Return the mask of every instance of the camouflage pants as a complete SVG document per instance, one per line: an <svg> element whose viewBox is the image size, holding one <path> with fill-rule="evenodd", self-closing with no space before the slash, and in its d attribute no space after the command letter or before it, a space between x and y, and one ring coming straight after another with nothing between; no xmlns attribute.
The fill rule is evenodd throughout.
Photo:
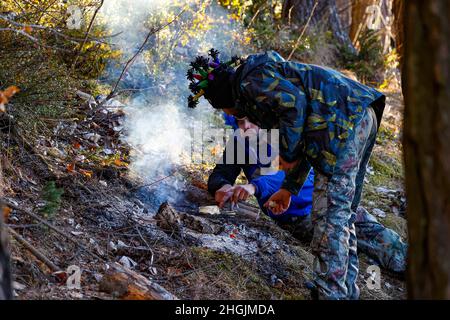
<svg viewBox="0 0 450 320"><path fill-rule="evenodd" d="M315 282L321 299L359 299L359 289L356 283L358 272L357 239L355 230L356 210L360 201L366 168L375 142L377 130L376 116L372 108L367 108L361 121L354 129L354 133L349 139L337 158L334 172L332 176L328 177L317 172L315 176L313 199L312 219L314 228L314 233L311 245L313 253L315 257L313 267L315 275Z"/></svg>
<svg viewBox="0 0 450 320"><path fill-rule="evenodd" d="M407 246L402 239L400 235L391 229L387 228L377 221L376 217L372 216L364 207L358 207L356 213L355 227L357 239L357 248L359 253L363 253L375 261L378 265L387 270L398 273L403 273L406 268ZM305 243L310 243L313 237L313 233L314 229L312 223L311 214L303 217L292 217L289 219L278 223L282 228L290 232L296 238Z"/></svg>

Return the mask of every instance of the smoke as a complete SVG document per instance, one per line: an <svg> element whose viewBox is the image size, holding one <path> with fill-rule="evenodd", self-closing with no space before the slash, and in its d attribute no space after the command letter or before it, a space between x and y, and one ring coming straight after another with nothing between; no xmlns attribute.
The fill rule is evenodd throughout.
<svg viewBox="0 0 450 320"><path fill-rule="evenodd" d="M166 176L171 177L150 191L159 201L176 200L184 189L183 177L174 173L179 166L189 164L191 156L192 145L202 141L193 141L192 124L201 122L208 126L214 118L212 108L203 102L194 110L187 109L188 83L185 76L190 61L198 54L205 54L212 47L219 49L227 57L236 54L245 54L239 38L243 35L242 29L236 22L229 19L227 11L212 1L183 0L106 0L101 12L102 24L106 25L111 32L119 35L113 38L114 48L120 50L123 58L120 63L111 62L103 79L110 82L116 80L123 68L123 63L133 55L142 43L150 27L168 22L184 8L185 12L178 20L152 37L145 49L128 71L122 82L122 88L134 90L132 95L126 103L125 139L136 151L132 158L130 168L133 174L139 176L147 185Z"/></svg>

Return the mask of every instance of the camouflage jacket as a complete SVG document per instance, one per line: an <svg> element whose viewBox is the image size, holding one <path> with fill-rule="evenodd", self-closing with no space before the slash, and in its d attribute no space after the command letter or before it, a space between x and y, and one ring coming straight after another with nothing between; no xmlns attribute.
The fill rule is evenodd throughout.
<svg viewBox="0 0 450 320"><path fill-rule="evenodd" d="M384 107L385 96L374 89L353 80L334 70L314 65L286 61L276 52L271 51L261 54L251 55L243 65L237 69L233 82L233 95L236 102L235 107L240 115L245 115L252 122L266 129L279 129L280 137L280 156L288 162L299 160L298 165L287 174L282 187L294 194L298 193L312 166L318 171L328 176L333 175L337 156L363 115L363 111L369 106L373 106L379 125Z"/></svg>

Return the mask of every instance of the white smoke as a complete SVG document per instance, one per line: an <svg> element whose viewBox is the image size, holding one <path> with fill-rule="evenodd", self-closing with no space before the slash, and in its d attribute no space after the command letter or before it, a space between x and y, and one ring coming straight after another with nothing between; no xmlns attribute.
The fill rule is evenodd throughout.
<svg viewBox="0 0 450 320"><path fill-rule="evenodd" d="M185 76L190 61L198 54L204 54L212 47L218 49L227 56L244 53L242 46L237 43L236 37L242 34L240 27L229 19L225 10L211 1L184 0L190 11L152 38L145 50L134 63L126 75L122 84L133 88L144 89L127 101L126 134L124 138L137 152L133 156L130 168L134 174L142 178L147 184L172 174L175 166L184 164L188 161L192 144L191 127L194 121L211 122L212 109L204 101L194 110L187 109L188 83ZM123 67L123 63L131 57L143 42L152 23L157 23L158 17L165 17L159 24L167 23L167 17L163 14L165 10L171 10L173 18L183 6L181 0L106 0L101 12L101 23L105 24L113 34L120 34L112 39L116 49L120 49L124 58L120 64L116 63L110 65L105 78L114 82ZM192 21L192 12L208 2L207 18L218 22L213 22L208 29L195 32L186 45L177 37ZM157 189L173 193L173 189L183 185L182 180L179 176L167 183L171 188L159 185ZM166 40L162 40L164 34Z"/></svg>

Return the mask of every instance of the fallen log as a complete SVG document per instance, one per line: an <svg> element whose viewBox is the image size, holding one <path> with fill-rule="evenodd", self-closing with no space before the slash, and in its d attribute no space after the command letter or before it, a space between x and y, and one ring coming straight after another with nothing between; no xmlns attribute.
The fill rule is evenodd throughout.
<svg viewBox="0 0 450 320"><path fill-rule="evenodd" d="M178 300L178 298L159 285L130 269L123 266L117 263L113 263L100 282L100 291L108 293L119 299L128 300Z"/></svg>
<svg viewBox="0 0 450 320"><path fill-rule="evenodd" d="M222 230L222 226L219 224L209 220L202 217L190 215L185 213L179 213L165 201L160 207L155 217L158 226L165 232L170 234L179 236L183 234L183 229L186 228L193 230L200 233L211 234L219 234Z"/></svg>

